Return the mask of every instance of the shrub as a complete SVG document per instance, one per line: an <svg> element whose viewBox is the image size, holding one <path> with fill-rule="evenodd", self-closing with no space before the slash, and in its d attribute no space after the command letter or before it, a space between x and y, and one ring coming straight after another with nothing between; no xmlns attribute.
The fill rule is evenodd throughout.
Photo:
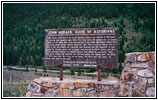
<svg viewBox="0 0 158 100"><path fill-rule="evenodd" d="M70 70L70 74L72 75L76 74L74 72L74 69L72 67Z"/></svg>

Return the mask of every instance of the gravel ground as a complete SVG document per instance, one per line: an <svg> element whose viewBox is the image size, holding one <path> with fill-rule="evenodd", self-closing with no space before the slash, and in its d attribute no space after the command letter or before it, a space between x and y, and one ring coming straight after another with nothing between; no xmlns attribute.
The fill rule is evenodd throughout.
<svg viewBox="0 0 158 100"><path fill-rule="evenodd" d="M29 82L35 79L35 78L44 77L39 75L34 74L34 71L30 71L28 72L24 71L20 71L14 70L3 69L3 80L7 82ZM77 79L95 79L91 77L80 76L74 75L70 75L67 73L63 73L63 78L75 79L79 78ZM57 71L53 72L48 72L47 74L52 77L58 78L59 76L59 72L55 72ZM39 70L38 72L40 72Z"/></svg>
<svg viewBox="0 0 158 100"><path fill-rule="evenodd" d="M8 82L29 82L37 78L42 77L44 76L34 74L34 70L29 70L29 72L18 70L10 70L6 68L3 68L3 81ZM79 76L75 74L76 75L70 75L70 73L66 72L64 72L63 75L63 79L74 79L72 80L77 79L92 80L97 80L97 76L96 75L92 75L88 76L84 75ZM51 77L58 78L59 78L59 71L50 71L46 73ZM113 77L103 77L102 75L102 80L118 80L117 78ZM43 71L42 70L38 70L39 73L43 73Z"/></svg>
<svg viewBox="0 0 158 100"><path fill-rule="evenodd" d="M32 72L28 72L20 71L13 70L3 69L3 80L7 82L27 82L39 77L41 76L36 75Z"/></svg>

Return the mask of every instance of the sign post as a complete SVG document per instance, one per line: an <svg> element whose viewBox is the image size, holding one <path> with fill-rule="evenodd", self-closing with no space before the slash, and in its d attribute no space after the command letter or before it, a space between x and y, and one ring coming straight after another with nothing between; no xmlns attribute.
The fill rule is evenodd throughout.
<svg viewBox="0 0 158 100"><path fill-rule="evenodd" d="M45 32L46 32L45 39L45 57L44 62L45 66L56 67L60 67L60 80L63 80L63 67L73 67L92 68L98 68L98 81L101 81L101 68L110 68L119 67L117 66L118 60L118 29L116 28L75 28L73 29L46 29Z"/></svg>
<svg viewBox="0 0 158 100"><path fill-rule="evenodd" d="M101 68L102 67L98 66L98 81L101 81Z"/></svg>
<svg viewBox="0 0 158 100"><path fill-rule="evenodd" d="M64 67L60 66L60 81L64 80L63 79L63 68Z"/></svg>

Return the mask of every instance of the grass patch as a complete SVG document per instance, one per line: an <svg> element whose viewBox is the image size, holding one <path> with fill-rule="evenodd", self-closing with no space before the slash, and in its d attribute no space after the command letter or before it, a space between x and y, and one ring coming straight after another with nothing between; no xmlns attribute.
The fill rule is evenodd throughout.
<svg viewBox="0 0 158 100"><path fill-rule="evenodd" d="M6 97L20 97L20 93L16 91L13 92L8 90L3 90L3 96Z"/></svg>
<svg viewBox="0 0 158 100"><path fill-rule="evenodd" d="M3 97L24 97L26 95L27 89L29 83L25 82L18 83L14 82L10 83L11 82L3 82Z"/></svg>
<svg viewBox="0 0 158 100"><path fill-rule="evenodd" d="M50 76L46 73L34 72L35 75L44 76Z"/></svg>

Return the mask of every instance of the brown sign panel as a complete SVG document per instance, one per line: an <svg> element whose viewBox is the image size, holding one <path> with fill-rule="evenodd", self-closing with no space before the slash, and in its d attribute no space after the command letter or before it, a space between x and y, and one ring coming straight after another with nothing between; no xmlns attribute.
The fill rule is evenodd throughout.
<svg viewBox="0 0 158 100"><path fill-rule="evenodd" d="M99 66L102 67L108 67L112 68L117 67L118 57L118 29L116 28L81 28L77 29L76 28L72 29L46 29L45 42L45 58L44 62L45 66L49 66L56 67L54 66L73 67L88 67L90 68Z"/></svg>

